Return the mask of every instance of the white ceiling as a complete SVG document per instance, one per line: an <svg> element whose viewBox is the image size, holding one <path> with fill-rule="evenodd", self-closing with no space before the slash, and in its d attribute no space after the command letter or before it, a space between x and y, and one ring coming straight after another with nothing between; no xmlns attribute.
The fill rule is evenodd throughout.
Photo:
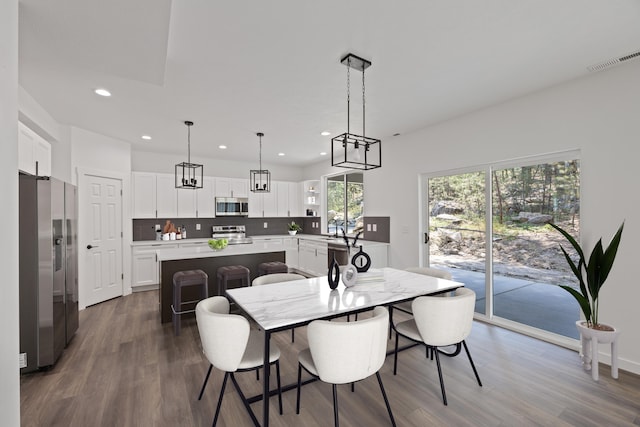
<svg viewBox="0 0 640 427"><path fill-rule="evenodd" d="M395 133L403 134L489 105L589 74L587 67L640 50L640 0L425 0L421 1L345 0L313 1L309 0L235 1L191 0L20 0L20 83L59 123L72 125L132 143L134 150L175 153L179 161L186 156L186 119L196 122L191 131L192 156L252 161L257 158L258 131L263 131L263 162L302 165L320 161L320 151L330 151L330 138L319 135L326 129L334 136L346 131L346 67L338 62L349 51L373 62L366 74L366 135L383 139L383 151L393 149ZM361 130L361 72L351 72L351 131ZM114 95L107 99L92 93L98 87L106 87ZM149 143L140 138L143 133L154 137ZM221 143L230 147L223 151L217 148Z"/></svg>

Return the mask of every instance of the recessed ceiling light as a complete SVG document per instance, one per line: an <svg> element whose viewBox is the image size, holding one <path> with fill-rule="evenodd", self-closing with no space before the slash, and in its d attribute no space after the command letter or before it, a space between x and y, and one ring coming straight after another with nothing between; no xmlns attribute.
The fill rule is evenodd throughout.
<svg viewBox="0 0 640 427"><path fill-rule="evenodd" d="M151 140L152 138L152 137L148 135L144 135L140 137L144 140Z"/></svg>
<svg viewBox="0 0 640 427"><path fill-rule="evenodd" d="M321 157L322 156L324 156L328 153L324 152L320 152Z"/></svg>
<svg viewBox="0 0 640 427"><path fill-rule="evenodd" d="M331 134L331 133L327 131L324 131L322 132L321 133L322 136L327 136Z"/></svg>
<svg viewBox="0 0 640 427"><path fill-rule="evenodd" d="M227 146L225 145L219 145L218 148L221 149L227 149Z"/></svg>
<svg viewBox="0 0 640 427"><path fill-rule="evenodd" d="M111 93L107 90L103 88L99 88L94 91L97 95L107 97L111 96Z"/></svg>
<svg viewBox="0 0 640 427"><path fill-rule="evenodd" d="M281 152L277 154L279 155L277 156L285 156L285 153Z"/></svg>

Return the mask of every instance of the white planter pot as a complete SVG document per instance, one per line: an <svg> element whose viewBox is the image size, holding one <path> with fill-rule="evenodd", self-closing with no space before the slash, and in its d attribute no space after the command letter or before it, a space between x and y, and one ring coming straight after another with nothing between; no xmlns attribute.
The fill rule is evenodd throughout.
<svg viewBox="0 0 640 427"><path fill-rule="evenodd" d="M612 330L603 330L588 328L585 321L580 320L576 322L576 326L580 334L581 344L581 352L580 354L584 370L592 370L592 378L597 381L598 379L598 343L611 344L611 374L613 378L618 378L617 347L617 339L620 333L618 329L609 326Z"/></svg>
<svg viewBox="0 0 640 427"><path fill-rule="evenodd" d="M289 235L293 236L296 235L297 231L298 230L289 230L288 233L289 231Z"/></svg>

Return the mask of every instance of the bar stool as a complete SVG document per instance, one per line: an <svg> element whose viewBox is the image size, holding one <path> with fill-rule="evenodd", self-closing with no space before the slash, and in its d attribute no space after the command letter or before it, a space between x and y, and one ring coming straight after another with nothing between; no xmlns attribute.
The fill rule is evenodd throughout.
<svg viewBox="0 0 640 427"><path fill-rule="evenodd" d="M268 274L281 273L288 273L288 266L284 263L277 261L272 262L268 262L260 263L258 267L258 275L260 276Z"/></svg>
<svg viewBox="0 0 640 427"><path fill-rule="evenodd" d="M208 298L208 276L203 270L197 270L177 271L173 276L173 302L171 306L175 335L180 335L181 323L181 315L195 312L195 309L182 310L182 306L186 304L193 304L199 302L200 300ZM200 299L188 301L182 301L182 288L189 286L200 286Z"/></svg>
<svg viewBox="0 0 640 427"><path fill-rule="evenodd" d="M241 280L241 286L250 286L250 271L247 267L240 265L233 265L231 266L225 266L217 269L217 294L223 296L224 296L227 289L228 281L231 280Z"/></svg>

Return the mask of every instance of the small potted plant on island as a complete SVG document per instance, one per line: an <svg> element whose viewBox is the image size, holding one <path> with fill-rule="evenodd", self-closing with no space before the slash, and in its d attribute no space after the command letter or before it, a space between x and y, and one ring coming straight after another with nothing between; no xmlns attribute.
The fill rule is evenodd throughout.
<svg viewBox="0 0 640 427"><path fill-rule="evenodd" d="M292 222L288 224L288 228L290 236L291 235L297 235L295 234L299 231L302 231L302 227L299 225L294 222L296 221L292 221Z"/></svg>
<svg viewBox="0 0 640 427"><path fill-rule="evenodd" d="M581 356L585 370L592 370L592 376L593 380L598 380L598 347L598 343L612 343L611 366L611 374L613 378L617 378L617 353L616 342L619 332L616 328L599 322L599 293L606 280L613 265L617 252L624 226L624 221L605 250L599 238L588 259L585 256L585 252L576 240L567 232L553 223L549 224L558 231L566 238L576 251L579 257L577 265L565 249L560 246L566 260L579 283L579 289L565 285L560 286L567 291L578 301L585 319L576 321L576 325L580 333L582 347Z"/></svg>

